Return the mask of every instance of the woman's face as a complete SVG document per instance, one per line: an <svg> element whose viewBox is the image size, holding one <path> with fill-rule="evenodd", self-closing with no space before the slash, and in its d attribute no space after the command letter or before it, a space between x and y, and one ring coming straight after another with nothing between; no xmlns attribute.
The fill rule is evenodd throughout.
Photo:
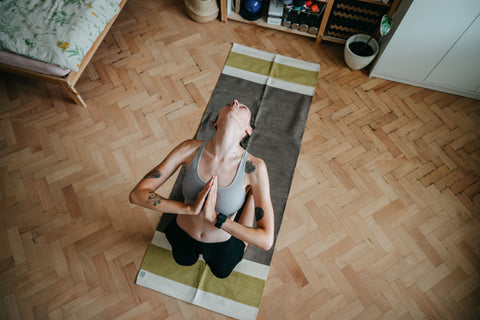
<svg viewBox="0 0 480 320"><path fill-rule="evenodd" d="M239 102L235 99L230 103L225 106L220 110L218 118L217 123L232 121L235 126L239 128L243 133L247 134L251 134L252 129L250 125L251 117L251 112L247 106Z"/></svg>

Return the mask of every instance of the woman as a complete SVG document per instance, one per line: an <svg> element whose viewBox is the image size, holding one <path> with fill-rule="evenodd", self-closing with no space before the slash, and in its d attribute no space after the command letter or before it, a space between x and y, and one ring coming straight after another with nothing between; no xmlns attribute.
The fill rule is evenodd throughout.
<svg viewBox="0 0 480 320"><path fill-rule="evenodd" d="M174 258L177 263L183 265L193 265L201 253L215 276L222 278L227 277L242 258L247 245L252 244L267 251L273 246L274 236L274 214L270 196L269 178L264 161L249 154L239 145L243 138L252 134L251 113L247 106L235 100L222 108L214 125L216 132L210 141L187 140L179 145L157 166L146 175L130 193L130 202L150 209L179 214L167 227L165 233L171 245ZM154 192L182 165L186 165L186 170L182 188L185 199L184 203L167 199ZM239 220L234 221L235 216L247 199ZM253 228L254 218L257 226Z"/></svg>

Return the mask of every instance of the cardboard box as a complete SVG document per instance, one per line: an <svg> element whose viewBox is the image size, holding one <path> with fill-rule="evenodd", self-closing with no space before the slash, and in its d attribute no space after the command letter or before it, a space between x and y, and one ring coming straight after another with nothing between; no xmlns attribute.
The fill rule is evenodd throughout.
<svg viewBox="0 0 480 320"><path fill-rule="evenodd" d="M281 25L282 22L282 18L272 17L268 16L267 19L267 24L276 25Z"/></svg>
<svg viewBox="0 0 480 320"><path fill-rule="evenodd" d="M282 21L283 13L283 4L281 1L271 0L269 2L268 16L267 19L267 24L277 25L281 25Z"/></svg>

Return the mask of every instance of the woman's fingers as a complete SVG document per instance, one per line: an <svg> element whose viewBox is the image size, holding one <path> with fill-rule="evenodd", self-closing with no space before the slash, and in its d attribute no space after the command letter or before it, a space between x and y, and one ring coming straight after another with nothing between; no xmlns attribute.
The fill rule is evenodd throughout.
<svg viewBox="0 0 480 320"><path fill-rule="evenodd" d="M209 192L205 201L204 214L205 218L209 221L214 222L216 218L216 214L215 210L217 195L217 179L215 175L211 180L211 187Z"/></svg>
<svg viewBox="0 0 480 320"><path fill-rule="evenodd" d="M211 188L211 186L212 184L210 180L209 182L205 184L205 185L200 192L197 197L198 200L198 198L202 199L202 202L204 202Z"/></svg>
<svg viewBox="0 0 480 320"><path fill-rule="evenodd" d="M211 189L214 182L214 177L212 177L205 185L199 193L193 206L194 208L194 213L195 215L199 214L206 203L206 201Z"/></svg>
<svg viewBox="0 0 480 320"><path fill-rule="evenodd" d="M210 180L208 184L206 184L210 186L209 187L208 193L206 197L206 201L211 201L212 198L216 199L216 178L214 175Z"/></svg>
<svg viewBox="0 0 480 320"><path fill-rule="evenodd" d="M216 201L217 191L218 184L216 175L211 178L213 179L211 187L208 196L208 198L211 202L212 200L215 206Z"/></svg>

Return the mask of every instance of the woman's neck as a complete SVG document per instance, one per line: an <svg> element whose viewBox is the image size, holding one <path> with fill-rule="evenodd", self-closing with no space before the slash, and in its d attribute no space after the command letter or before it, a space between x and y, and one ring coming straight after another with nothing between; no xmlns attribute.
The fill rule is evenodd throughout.
<svg viewBox="0 0 480 320"><path fill-rule="evenodd" d="M217 131L213 138L211 140L207 147L212 154L216 159L220 161L230 158L234 158L238 156L243 153L243 151L239 144L241 139L239 141L238 137Z"/></svg>

